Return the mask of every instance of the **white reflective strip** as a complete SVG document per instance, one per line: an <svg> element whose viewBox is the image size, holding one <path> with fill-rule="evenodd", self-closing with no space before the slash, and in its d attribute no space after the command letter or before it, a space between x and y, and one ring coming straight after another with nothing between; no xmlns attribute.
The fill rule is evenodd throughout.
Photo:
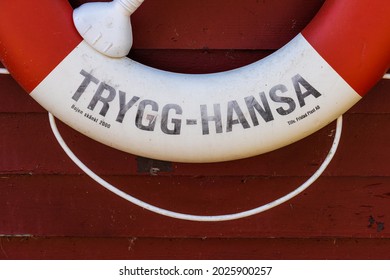
<svg viewBox="0 0 390 280"><path fill-rule="evenodd" d="M325 126L342 114L361 98L318 54L302 36L298 35L294 40L268 58L236 70L213 74L201 75L186 75L162 71L145 66L128 59L110 59L93 50L84 43L80 44L31 94L39 103L61 120L88 136L105 144L130 153L146 157L179 162L207 162L222 161L249 157L279 148L298 140Z"/></svg>

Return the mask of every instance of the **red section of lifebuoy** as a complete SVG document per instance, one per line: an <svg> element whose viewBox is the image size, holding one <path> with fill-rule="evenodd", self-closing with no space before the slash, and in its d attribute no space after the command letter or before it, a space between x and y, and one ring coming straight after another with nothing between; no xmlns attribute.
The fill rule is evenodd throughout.
<svg viewBox="0 0 390 280"><path fill-rule="evenodd" d="M329 64L343 77L345 81L357 91L360 95L364 95L386 72L390 65L390 1L384 0L358 0L354 1L342 0L328 0L313 20L305 29L302 33L310 43Z"/></svg>
<svg viewBox="0 0 390 280"><path fill-rule="evenodd" d="M28 92L32 91L78 44L82 41L73 24L72 15L73 10L68 1L56 0L42 0L38 1L22 0L11 0L9 1L1 1L0 8L0 59L20 85Z"/></svg>

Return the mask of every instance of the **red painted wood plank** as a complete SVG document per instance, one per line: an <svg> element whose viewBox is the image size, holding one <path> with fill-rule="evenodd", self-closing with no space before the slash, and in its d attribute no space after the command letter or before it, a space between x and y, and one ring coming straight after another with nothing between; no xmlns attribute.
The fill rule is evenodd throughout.
<svg viewBox="0 0 390 280"><path fill-rule="evenodd" d="M225 259L242 260L250 259L255 260L269 259L276 260L307 259L320 260L341 260L345 259L352 260L389 260L390 239L364 239L352 238L342 239L338 238L330 239L264 239L260 238L242 239L237 238L227 239L213 239L206 238L202 239L146 238L39 238L18 237L6 238L2 237L0 241L0 259L26 259L30 260L37 259L49 260L53 259L68 260L147 260L159 259L174 260L221 260Z"/></svg>
<svg viewBox="0 0 390 280"><path fill-rule="evenodd" d="M390 207L389 200L390 177L322 177L310 188L292 200L269 211L244 219L226 222L203 223L183 221L161 216L142 209L108 192L84 176L2 176L0 180L0 203L2 211L0 218L0 234L8 236L16 235L46 237L52 236L99 237L162 237L166 238L181 237L200 237L248 238L253 237L294 238L350 237L375 238L390 238L390 232L388 228ZM108 177L109 181L122 187L124 191L148 202L171 210L200 215L212 215L237 212L258 206L292 190L296 186L303 182L305 178L279 177L270 178L266 177L251 178L229 177L161 177Z"/></svg>
<svg viewBox="0 0 390 280"><path fill-rule="evenodd" d="M0 112L43 112L43 110L40 105L39 105L30 97L26 93L16 82L11 76L7 75L0 75L0 98L2 101L0 107Z"/></svg>
<svg viewBox="0 0 390 280"><path fill-rule="evenodd" d="M251 63L261 59L272 53L272 50L240 50L228 49L224 50L214 49L188 50L176 49L172 50L158 49L145 49L143 50L137 49L131 51L129 56L133 59L149 66L168 71L193 74L210 73L231 70Z"/></svg>
<svg viewBox="0 0 390 280"><path fill-rule="evenodd" d="M386 113L390 112L390 109L388 105L390 101L390 80L386 79L382 79L369 93L365 95L363 99L360 101L353 107L349 111L349 113Z"/></svg>
<svg viewBox="0 0 390 280"><path fill-rule="evenodd" d="M1 136L0 157L0 174L77 174L81 172L67 157L58 145L50 130L46 114L0 114L0 121L3 131ZM162 172L158 175L175 176L307 176L312 174L324 159L333 140L331 136L336 125L332 124L303 140L270 153L242 160L221 163L207 164L187 164L173 163L172 172L166 173ZM332 163L325 173L326 176L388 176L390 172L387 162L390 155L390 148L388 144L390 114L349 114L345 117L343 137L337 154ZM137 157L118 151L100 144L62 125L60 129L69 145L82 160L99 174L138 175Z"/></svg>
<svg viewBox="0 0 390 280"><path fill-rule="evenodd" d="M215 0L211 1L205 0L192 1L170 0L161 0L159 1L145 1L132 17L134 33L134 48L139 49L263 49L277 49L289 41L292 37L303 29L323 4L324 0L302 0L266 1L246 0L242 1L226 0ZM76 6L87 1L75 1L71 1Z"/></svg>

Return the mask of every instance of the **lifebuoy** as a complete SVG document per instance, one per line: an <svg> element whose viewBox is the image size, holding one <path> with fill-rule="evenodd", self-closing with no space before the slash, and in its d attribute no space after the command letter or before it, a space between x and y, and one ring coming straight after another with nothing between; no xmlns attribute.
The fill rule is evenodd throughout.
<svg viewBox="0 0 390 280"><path fill-rule="evenodd" d="M235 70L213 74L191 75L173 73L150 68L127 58L115 59L103 55L93 49L82 40L73 24L71 7L66 0L2 0L0 12L0 55L1 61L25 90L45 108L70 126L92 138L105 144L130 153L152 158L181 162L211 162L231 160L257 155L287 145L312 133L328 124L355 104L384 74L390 66L390 0L327 0L312 22L288 44L267 58Z"/></svg>

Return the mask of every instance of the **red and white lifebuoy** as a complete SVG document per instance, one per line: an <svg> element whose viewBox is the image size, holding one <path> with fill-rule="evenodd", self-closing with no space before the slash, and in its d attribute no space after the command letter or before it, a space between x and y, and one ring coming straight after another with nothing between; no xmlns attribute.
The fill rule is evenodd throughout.
<svg viewBox="0 0 390 280"><path fill-rule="evenodd" d="M166 72L145 66L127 58L115 59L100 54L83 41L74 27L71 7L66 0L2 0L0 6L0 55L1 61L25 90L45 108L70 126L96 140L126 152L152 158L184 162L208 162L229 160L247 157L270 151L294 142L325 126L351 107L381 78L390 66L390 0L327 0L312 22L297 36L283 48L266 58L250 65L232 71L201 75L189 75Z"/></svg>

